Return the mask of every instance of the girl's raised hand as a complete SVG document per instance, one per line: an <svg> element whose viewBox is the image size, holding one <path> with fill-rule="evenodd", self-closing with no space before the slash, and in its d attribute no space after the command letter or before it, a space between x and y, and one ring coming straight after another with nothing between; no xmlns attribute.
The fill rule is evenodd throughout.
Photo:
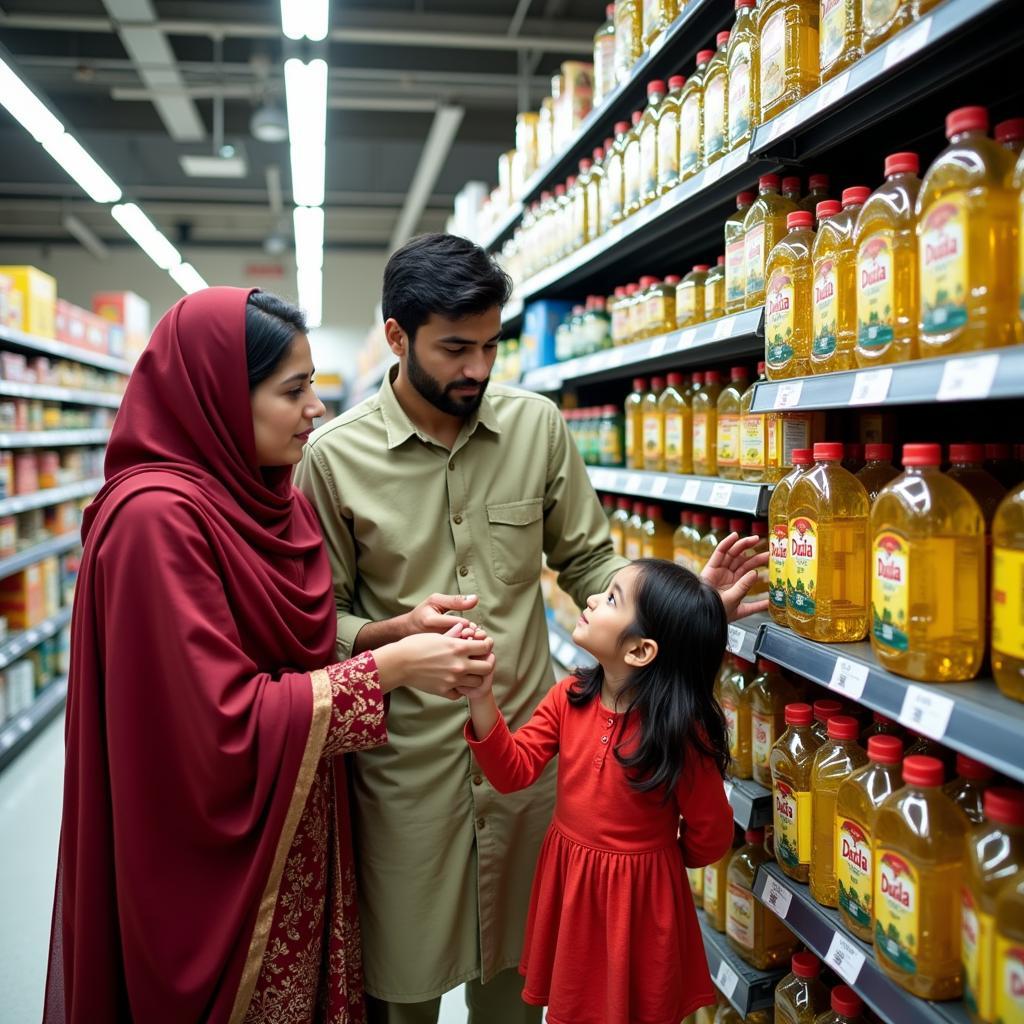
<svg viewBox="0 0 1024 1024"><path fill-rule="evenodd" d="M702 578L718 590L726 610L730 622L768 609L768 599L741 603L757 580L757 569L768 565L768 553L751 555L750 550L759 543L760 538L750 536L741 539L737 533L732 532L719 543L701 574Z"/></svg>

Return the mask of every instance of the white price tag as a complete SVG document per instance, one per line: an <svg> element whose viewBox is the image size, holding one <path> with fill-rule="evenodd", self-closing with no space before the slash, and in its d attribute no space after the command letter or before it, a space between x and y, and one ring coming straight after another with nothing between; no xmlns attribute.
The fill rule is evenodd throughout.
<svg viewBox="0 0 1024 1024"><path fill-rule="evenodd" d="M610 367L618 367L622 365L624 357L621 349L614 349L608 354L607 361L607 365Z"/></svg>
<svg viewBox="0 0 1024 1024"><path fill-rule="evenodd" d="M677 351L689 348L693 346L696 335L695 329L686 329L679 336L675 347Z"/></svg>
<svg viewBox="0 0 1024 1024"><path fill-rule="evenodd" d="M854 700L860 700L866 685L869 669L866 665L855 662L840 656L836 661L829 684L829 688L838 691Z"/></svg>
<svg viewBox="0 0 1024 1024"><path fill-rule="evenodd" d="M819 113L845 95L850 76L848 71L821 87L817 92L817 99L815 107L815 113Z"/></svg>
<svg viewBox="0 0 1024 1024"><path fill-rule="evenodd" d="M892 377L893 371L890 366L876 370L862 371L856 373L851 396L849 401L849 405L873 405L882 403L887 398Z"/></svg>
<svg viewBox="0 0 1024 1024"><path fill-rule="evenodd" d="M737 974L725 960L721 960L715 976L715 985L727 999L731 998L737 986L739 979Z"/></svg>
<svg viewBox="0 0 1024 1024"><path fill-rule="evenodd" d="M886 70L920 50L928 41L932 19L928 18L919 22L912 28L906 29L893 38L886 48L882 69Z"/></svg>
<svg viewBox="0 0 1024 1024"><path fill-rule="evenodd" d="M788 914L792 900L792 894L788 888L776 879L766 874L766 879L761 895L762 902L772 910L780 919L785 920Z"/></svg>
<svg viewBox="0 0 1024 1024"><path fill-rule="evenodd" d="M689 480L684 486L681 500L685 503L695 503L698 497L700 488L700 481L694 480Z"/></svg>
<svg viewBox="0 0 1024 1024"><path fill-rule="evenodd" d="M909 685L898 717L900 724L936 740L941 740L945 735L954 706L953 700L938 693L913 685Z"/></svg>
<svg viewBox="0 0 1024 1024"><path fill-rule="evenodd" d="M721 178L724 170L724 164L722 159L720 159L709 166L704 172L703 183L706 186L713 184Z"/></svg>
<svg viewBox="0 0 1024 1024"><path fill-rule="evenodd" d="M648 356L652 358L662 355L666 349L668 338L664 334L652 340Z"/></svg>
<svg viewBox="0 0 1024 1024"><path fill-rule="evenodd" d="M721 507L728 507L732 497L733 488L731 484L725 483L715 483L712 488L708 503L714 506Z"/></svg>
<svg viewBox="0 0 1024 1024"><path fill-rule="evenodd" d="M652 496L659 497L663 495L667 488L669 481L668 477L659 477L653 484L651 492Z"/></svg>
<svg viewBox="0 0 1024 1024"><path fill-rule="evenodd" d="M773 409L782 409L796 407L799 403L802 394L803 380L794 380L779 384L774 397Z"/></svg>
<svg viewBox="0 0 1024 1024"><path fill-rule="evenodd" d="M731 335L734 318L723 318L718 321L713 332L713 340L720 340Z"/></svg>
<svg viewBox="0 0 1024 1024"><path fill-rule="evenodd" d="M938 401L981 399L988 398L999 364L999 356L995 354L981 356L952 359L946 363L936 397Z"/></svg>
<svg viewBox="0 0 1024 1024"><path fill-rule="evenodd" d="M791 130L796 122L796 116L797 112L796 108L791 108L772 120L769 141L774 141Z"/></svg>
<svg viewBox="0 0 1024 1024"><path fill-rule="evenodd" d="M865 954L850 940L838 932L834 934L824 961L830 966L851 986L855 984L865 961Z"/></svg>
<svg viewBox="0 0 1024 1024"><path fill-rule="evenodd" d="M632 495L636 496L642 493L641 490L643 482L643 477L638 474L632 474L627 477L626 484L626 488Z"/></svg>
<svg viewBox="0 0 1024 1024"><path fill-rule="evenodd" d="M731 623L728 627L727 638L727 650L734 655L740 655L743 647L744 639L746 635L745 631L739 626Z"/></svg>

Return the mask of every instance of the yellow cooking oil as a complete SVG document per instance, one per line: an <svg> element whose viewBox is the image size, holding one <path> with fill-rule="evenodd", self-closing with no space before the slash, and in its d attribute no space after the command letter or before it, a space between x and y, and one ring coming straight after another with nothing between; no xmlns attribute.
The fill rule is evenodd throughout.
<svg viewBox="0 0 1024 1024"><path fill-rule="evenodd" d="M857 252L857 341L855 354L858 366L867 367L910 360L918 356L918 269L915 207L920 186L918 157L916 153L902 152L889 155L885 161L885 182L870 195L858 217L853 237Z"/></svg>
<svg viewBox="0 0 1024 1024"><path fill-rule="evenodd" d="M717 861L703 868L702 895L702 907L710 923L718 932L724 932L726 924L726 910L728 886L728 867L735 849L742 844L734 842L733 846Z"/></svg>
<svg viewBox="0 0 1024 1024"><path fill-rule="evenodd" d="M731 655L733 672L723 681L719 701L725 718L731 762L730 773L734 778L747 779L752 778L751 743L751 696L750 689L755 677L753 666L738 656Z"/></svg>
<svg viewBox="0 0 1024 1024"><path fill-rule="evenodd" d="M785 729L785 706L797 701L797 690L782 674L778 666L764 658L758 658L757 673L750 687L751 749L752 779L770 790L772 783L770 764L770 754L775 743Z"/></svg>
<svg viewBox="0 0 1024 1024"><path fill-rule="evenodd" d="M740 400L740 475L743 480L753 482L764 482L766 475L766 434L767 414L751 411L754 396L757 384L766 380L765 365L763 360L757 363L757 378L743 393Z"/></svg>
<svg viewBox="0 0 1024 1024"><path fill-rule="evenodd" d="M603 199L605 192L605 167L606 151L604 147L597 147L592 152L593 161L585 195L586 213L586 236L589 242L596 239L603 233L603 220L604 214L602 208Z"/></svg>
<svg viewBox="0 0 1024 1024"><path fill-rule="evenodd" d="M718 475L727 479L741 480L740 460L742 439L741 432L741 397L749 388L748 372L746 366L735 366L730 369L730 383L720 394L717 404L717 448L716 452Z"/></svg>
<svg viewBox="0 0 1024 1024"><path fill-rule="evenodd" d="M614 13L615 57L616 78L618 83L626 81L631 75L633 67L643 54L642 11L641 0L617 0Z"/></svg>
<svg viewBox="0 0 1024 1024"><path fill-rule="evenodd" d="M746 258L744 224L746 214L757 197L754 192L744 191L736 197L736 210L726 219L724 227L725 262L725 287L726 291L725 308L727 313L734 313L747 308L746 299Z"/></svg>
<svg viewBox="0 0 1024 1024"><path fill-rule="evenodd" d="M593 161L588 158L580 159L578 167L579 172L570 198L571 208L570 223L571 221L569 250L574 251L590 241L589 228L588 200L593 174Z"/></svg>
<svg viewBox="0 0 1024 1024"><path fill-rule="evenodd" d="M912 22L914 15L914 0L858 0L861 5L861 44L864 53L869 53L887 40L898 31Z"/></svg>
<svg viewBox="0 0 1024 1024"><path fill-rule="evenodd" d="M624 180L624 217L631 216L643 206L643 189L640 138L640 128L643 117L643 111L637 110L631 114L631 126L626 137L623 160Z"/></svg>
<svg viewBox="0 0 1024 1024"><path fill-rule="evenodd" d="M1024 701L1024 483L1009 493L999 505L992 526L993 559L991 592L992 612L991 643L991 659L994 678L1001 692L1014 700Z"/></svg>
<svg viewBox="0 0 1024 1024"><path fill-rule="evenodd" d="M647 389L647 380L643 378L634 378L632 384L633 389L626 399L624 405L626 462L629 469L643 469L644 462L643 447L643 402Z"/></svg>
<svg viewBox="0 0 1024 1024"><path fill-rule="evenodd" d="M632 511L626 525L624 533L625 543L625 557L632 561L636 560L642 557L646 508L642 502L635 502L632 507Z"/></svg>
<svg viewBox="0 0 1024 1024"><path fill-rule="evenodd" d="M984 467L985 457L985 448L982 444L958 443L949 445L949 467L945 474L955 480L968 491L978 504L981 510L987 533L991 532L991 526L997 509L1008 490Z"/></svg>
<svg viewBox="0 0 1024 1024"><path fill-rule="evenodd" d="M904 473L885 486L872 506L870 520L871 646L882 667L896 674L925 682L948 682L972 679L979 671L985 647L985 601L984 522L978 504L962 486L941 472L942 446L934 444L910 444L903 446Z"/></svg>
<svg viewBox="0 0 1024 1024"><path fill-rule="evenodd" d="M743 227L745 274L745 308L753 308L764 303L766 287L766 265L769 254L787 232L787 216L796 210L796 204L780 195L780 177L774 173L759 177L758 197L751 205L744 218Z"/></svg>
<svg viewBox="0 0 1024 1024"><path fill-rule="evenodd" d="M827 728L827 741L816 751L813 762L811 779L812 795L812 843L814 854L809 867L809 886L812 897L821 905L835 907L838 901L837 855L835 821L837 795L840 785L868 761L868 754L858 743L860 725L855 717L840 714L829 718Z"/></svg>
<svg viewBox="0 0 1024 1024"><path fill-rule="evenodd" d="M704 384L693 400L693 465L695 474L707 476L717 476L717 403L721 388L721 379L718 370L708 370L704 375Z"/></svg>
<svg viewBox="0 0 1024 1024"><path fill-rule="evenodd" d="M787 610L790 628L805 638L821 642L849 642L863 639L868 629L868 568L864 555L867 545L869 509L866 491L854 476L840 466L844 447L839 443L815 443L814 450L815 465L798 479L792 487L787 504L790 549L787 565Z"/></svg>
<svg viewBox="0 0 1024 1024"><path fill-rule="evenodd" d="M650 49L674 20L678 12L678 5L677 0L643 0L642 9L642 35L645 49Z"/></svg>
<svg viewBox="0 0 1024 1024"><path fill-rule="evenodd" d="M680 103L685 80L684 76L679 75L668 78L668 92L661 104L657 132L658 193L663 195L679 184L680 176Z"/></svg>
<svg viewBox="0 0 1024 1024"><path fill-rule="evenodd" d="M769 504L769 613L777 625L789 626L787 607L787 583L789 572L789 522L788 505L792 487L813 463L811 448L794 449L793 456L794 468L775 485Z"/></svg>
<svg viewBox="0 0 1024 1024"><path fill-rule="evenodd" d="M616 71L616 61L615 4L607 4L605 8L606 19L594 35L593 57L594 61L593 88L593 103L595 108L601 106L603 99L616 89L618 82Z"/></svg>
<svg viewBox="0 0 1024 1024"><path fill-rule="evenodd" d="M818 87L819 81L819 0L764 0L758 11L760 79L760 124L765 122Z"/></svg>
<svg viewBox="0 0 1024 1024"><path fill-rule="evenodd" d="M812 855L812 801L811 778L814 755L822 742L813 729L813 713L811 705L798 702L787 705L784 712L785 730L773 746L769 761L772 778L774 842L776 858L781 868L790 877L805 884L809 878L809 867Z"/></svg>
<svg viewBox="0 0 1024 1024"><path fill-rule="evenodd" d="M815 441L824 435L825 413L808 411L786 412L773 411L766 414L766 482L776 483L793 468L792 453L797 449L812 448Z"/></svg>
<svg viewBox="0 0 1024 1024"><path fill-rule="evenodd" d="M958 807L941 791L945 769L938 759L915 755L905 757L903 768L904 787L887 797L876 812L873 840L875 871L873 895L875 951L878 964L892 980L917 997L933 1000L957 999L962 994L962 969L960 959L960 903L954 895L962 890L965 877L965 839L969 823Z"/></svg>
<svg viewBox="0 0 1024 1024"><path fill-rule="evenodd" d="M640 138L641 184L641 203L646 204L654 200L659 194L659 173L658 158L659 152L658 135L661 128L661 121L668 91L665 81L658 79L647 83L647 96L648 102L639 129Z"/></svg>
<svg viewBox="0 0 1024 1024"><path fill-rule="evenodd" d="M707 528L701 534L695 550L698 566L697 573L702 571L717 547L728 534L726 517L718 515L711 515Z"/></svg>
<svg viewBox="0 0 1024 1024"><path fill-rule="evenodd" d="M813 271L812 250L815 239L813 214L798 210L787 215L787 233L770 252L765 270L766 284L764 324L767 375L771 381L807 375L810 370Z"/></svg>
<svg viewBox="0 0 1024 1024"><path fill-rule="evenodd" d="M643 451L643 469L650 471L664 471L664 418L658 402L665 388L666 382L665 377L655 376L651 378L650 390L643 396L641 423Z"/></svg>
<svg viewBox="0 0 1024 1024"><path fill-rule="evenodd" d="M815 214L820 203L827 201L831 198L829 194L831 180L829 175L821 173L814 173L808 177L808 192L797 200L799 208ZM785 193L785 186L783 192Z"/></svg>
<svg viewBox="0 0 1024 1024"><path fill-rule="evenodd" d="M781 195L795 204L798 209L802 209L801 203L802 189L802 182L800 176L796 175L782 177L781 188Z"/></svg>
<svg viewBox="0 0 1024 1024"><path fill-rule="evenodd" d="M716 35L717 50L709 63L704 76L704 95L703 163L706 167L718 160L728 152L728 75L727 54L730 34L727 30Z"/></svg>
<svg viewBox="0 0 1024 1024"><path fill-rule="evenodd" d="M1018 195L1017 210L1017 234L1018 248L1016 261L1017 269L1018 321L1016 327L1016 335L1018 342L1024 341L1024 152L1022 152L1015 167L1013 175L1013 186Z"/></svg>
<svg viewBox="0 0 1024 1024"><path fill-rule="evenodd" d="M728 147L729 152L750 141L754 129L759 123L760 108L759 93L760 78L758 57L759 37L756 22L756 0L735 0L736 18L730 36L726 60L728 71L727 113L728 119Z"/></svg>
<svg viewBox="0 0 1024 1024"><path fill-rule="evenodd" d="M704 321L716 319L725 315L725 255L718 255L716 264L710 267L705 281L704 298Z"/></svg>
<svg viewBox="0 0 1024 1024"><path fill-rule="evenodd" d="M686 81L680 97L680 180L684 181L696 174L703 166L704 100L704 74L714 54L714 50L702 50L697 53L695 70Z"/></svg>
<svg viewBox="0 0 1024 1024"><path fill-rule="evenodd" d="M690 537L690 531L692 523L692 513L683 509L680 514L680 522L673 534L673 555L672 559L675 564L692 571L693 564Z"/></svg>
<svg viewBox="0 0 1024 1024"><path fill-rule="evenodd" d="M988 137L989 117L985 107L964 107L950 113L945 122L949 145L932 164L922 182L917 202L920 290L920 355L928 357L1004 346L1015 342L1018 317L1017 284L1014 263L1017 249L1016 228L1018 198L1007 178L1006 152Z"/></svg>
<svg viewBox="0 0 1024 1024"><path fill-rule="evenodd" d="M703 868L687 868L686 871L692 894L694 899L695 905L699 905L702 901L703 897Z"/></svg>
<svg viewBox="0 0 1024 1024"><path fill-rule="evenodd" d="M821 83L827 82L848 68L863 56L862 35L862 0L820 0L819 45L819 62Z"/></svg>
<svg viewBox="0 0 1024 1024"><path fill-rule="evenodd" d="M659 399L659 410L663 419L664 441L664 472L689 475L693 470L692 445L692 411L689 399L684 390L684 376L678 372L670 372L666 379L666 386Z"/></svg>
<svg viewBox="0 0 1024 1024"><path fill-rule="evenodd" d="M791 972L779 981L774 994L774 1024L815 1024L816 1017L828 1009L829 1001L829 990L820 979L821 963L811 952L801 951L792 955L791 962Z"/></svg>
<svg viewBox="0 0 1024 1024"><path fill-rule="evenodd" d="M617 501L615 510L609 520L609 525L613 547L616 554L625 557L625 531L630 515L630 504L629 499L620 497Z"/></svg>
<svg viewBox="0 0 1024 1024"><path fill-rule="evenodd" d="M703 321L705 310L705 287L710 265L706 264L698 264L677 283L675 305L676 319L675 328L682 328L695 325Z"/></svg>
<svg viewBox="0 0 1024 1024"><path fill-rule="evenodd" d="M993 973L996 980L995 1004L996 1008L996 1019L1004 1024L1020 1024L1024 1019L1024 870L1004 885L996 902L995 945L995 961Z"/></svg>
<svg viewBox="0 0 1024 1024"><path fill-rule="evenodd" d="M641 552L643 558L653 558L671 561L673 556L673 528L664 520L661 506L654 504L646 505L646 516L642 529Z"/></svg>
<svg viewBox="0 0 1024 1024"><path fill-rule="evenodd" d="M856 770L841 782L835 797L834 831L835 871L837 883L837 905L841 920L852 933L865 942L872 942L874 859L872 838L876 810L889 795L902 786L903 743L898 737L890 735L873 735L867 739L868 763Z"/></svg>
<svg viewBox="0 0 1024 1024"><path fill-rule="evenodd" d="M607 227L614 226L623 220L625 213L625 152L630 126L627 121L619 121L614 124L614 139L612 147L606 151L605 162L605 200L602 205L604 222Z"/></svg>
<svg viewBox="0 0 1024 1024"><path fill-rule="evenodd" d="M690 552L693 572L698 575L702 572L705 563L701 550L701 541L709 529L710 518L707 513L695 512L692 518L692 527L690 533ZM727 669L728 663L724 662Z"/></svg>
<svg viewBox="0 0 1024 1024"><path fill-rule="evenodd" d="M676 293L680 279L678 275L667 275L664 280L654 279L646 292L646 336L654 336L671 332L676 329Z"/></svg>
<svg viewBox="0 0 1024 1024"><path fill-rule="evenodd" d="M869 503L873 506L879 494L886 485L900 475L900 471L892 464L893 448L889 443L870 443L865 446L866 465L855 474L867 492Z"/></svg>
<svg viewBox="0 0 1024 1024"><path fill-rule="evenodd" d="M995 782L995 772L993 768L958 751L956 757L956 776L944 785L943 790L964 813L973 826L981 824L985 818L984 805L985 793Z"/></svg>

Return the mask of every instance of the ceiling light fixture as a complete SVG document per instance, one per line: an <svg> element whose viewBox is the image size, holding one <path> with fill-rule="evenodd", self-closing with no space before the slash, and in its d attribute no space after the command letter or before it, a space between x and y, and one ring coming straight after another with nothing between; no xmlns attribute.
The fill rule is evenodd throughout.
<svg viewBox="0 0 1024 1024"><path fill-rule="evenodd" d="M208 287L207 283L190 263L183 262L169 269L169 273L172 278L183 290L187 295Z"/></svg>
<svg viewBox="0 0 1024 1024"><path fill-rule="evenodd" d="M281 0L282 28L286 37L293 40L299 40L305 37L312 41L321 41L327 37L329 18L329 0Z"/></svg>
<svg viewBox="0 0 1024 1024"><path fill-rule="evenodd" d="M180 253L134 202L114 205L111 209L111 214L126 232L143 250L158 267L167 271L183 262Z"/></svg>
<svg viewBox="0 0 1024 1024"><path fill-rule="evenodd" d="M323 274L322 268L315 266L307 266L298 268L297 274L298 296L299 304L304 310L306 314L307 325L312 328L321 326L322 320Z"/></svg>
<svg viewBox="0 0 1024 1024"><path fill-rule="evenodd" d="M293 223L295 239L296 265L300 271L308 267L322 268L324 251L324 210L320 207L295 207L293 214Z"/></svg>
<svg viewBox="0 0 1024 1024"><path fill-rule="evenodd" d="M306 64L292 57L284 65L290 149L293 198L297 205L318 206L324 203L326 147L327 65L325 61L317 59Z"/></svg>
<svg viewBox="0 0 1024 1024"><path fill-rule="evenodd" d="M250 131L254 138L261 142L272 143L280 143L288 139L288 123L286 114L280 107L272 103L266 103L253 113L250 122Z"/></svg>

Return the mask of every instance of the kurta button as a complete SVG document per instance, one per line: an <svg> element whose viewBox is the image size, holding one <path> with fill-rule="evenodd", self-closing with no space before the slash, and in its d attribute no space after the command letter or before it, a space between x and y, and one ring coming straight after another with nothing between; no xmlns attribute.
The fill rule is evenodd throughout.
<svg viewBox="0 0 1024 1024"><path fill-rule="evenodd" d="M453 518L454 523L457 525L461 525L463 518L461 514L456 514Z"/></svg>
<svg viewBox="0 0 1024 1024"><path fill-rule="evenodd" d="M478 829L484 829L486 823L484 817L479 817L476 821L476 825Z"/></svg>
<svg viewBox="0 0 1024 1024"><path fill-rule="evenodd" d="M448 468L451 472L452 471L454 470L455 466L454 460L450 460L448 464Z"/></svg>
<svg viewBox="0 0 1024 1024"><path fill-rule="evenodd" d="M477 774L472 777L472 781L475 786L479 786L482 785L483 779L481 775Z"/></svg>
<svg viewBox="0 0 1024 1024"><path fill-rule="evenodd" d="M608 736L606 735L601 737L601 741L604 745L608 743Z"/></svg>
<svg viewBox="0 0 1024 1024"><path fill-rule="evenodd" d="M458 572L461 577L465 577L468 575L469 571L467 567L463 565L464 566L460 566Z"/></svg>

